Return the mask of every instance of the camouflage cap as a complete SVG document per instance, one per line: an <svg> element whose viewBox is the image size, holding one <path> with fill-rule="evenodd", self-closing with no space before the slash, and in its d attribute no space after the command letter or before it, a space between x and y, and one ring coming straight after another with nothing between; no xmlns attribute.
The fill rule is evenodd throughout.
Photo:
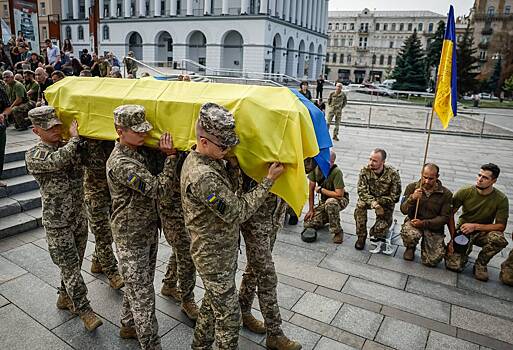
<svg viewBox="0 0 513 350"><path fill-rule="evenodd" d="M34 108L28 112L28 116L32 123L34 127L39 127L45 130L49 129L56 125L61 125L62 123L57 117L55 113L55 109L51 106L42 106Z"/></svg>
<svg viewBox="0 0 513 350"><path fill-rule="evenodd" d="M225 108L214 103L206 103L201 107L198 122L200 127L207 133L217 138L222 146L233 147L237 145L240 141L235 131L235 121L233 115Z"/></svg>
<svg viewBox="0 0 513 350"><path fill-rule="evenodd" d="M145 108L140 105L122 105L117 107L114 111L114 123L119 126L129 128L136 132L146 132L150 131L153 127L145 118Z"/></svg>

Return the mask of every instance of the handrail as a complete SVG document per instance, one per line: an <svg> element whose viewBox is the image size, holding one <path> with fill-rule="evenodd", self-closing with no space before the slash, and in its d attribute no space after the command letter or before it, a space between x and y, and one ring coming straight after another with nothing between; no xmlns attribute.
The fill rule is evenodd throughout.
<svg viewBox="0 0 513 350"><path fill-rule="evenodd" d="M159 74L160 75L167 76L167 74L155 68L150 66L147 64L132 57L126 56L127 57L123 57L123 61L122 61L123 63L125 59L129 59L146 68L150 70Z"/></svg>

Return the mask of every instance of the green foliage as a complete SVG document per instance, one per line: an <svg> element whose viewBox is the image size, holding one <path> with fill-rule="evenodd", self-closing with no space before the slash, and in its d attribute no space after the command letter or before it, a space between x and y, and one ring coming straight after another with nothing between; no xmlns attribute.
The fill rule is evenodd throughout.
<svg viewBox="0 0 513 350"><path fill-rule="evenodd" d="M425 69L424 54L421 43L415 30L413 34L406 39L397 58L397 63L392 73L392 78L397 80L394 84L393 89L399 90L416 91L425 91L427 83L425 73Z"/></svg>
<svg viewBox="0 0 513 350"><path fill-rule="evenodd" d="M468 92L472 93L477 90L479 84L476 78L478 66L477 63L478 59L476 56L477 48L474 47L474 41L472 31L469 23L464 33L461 40L457 45L457 78L458 94L461 96Z"/></svg>

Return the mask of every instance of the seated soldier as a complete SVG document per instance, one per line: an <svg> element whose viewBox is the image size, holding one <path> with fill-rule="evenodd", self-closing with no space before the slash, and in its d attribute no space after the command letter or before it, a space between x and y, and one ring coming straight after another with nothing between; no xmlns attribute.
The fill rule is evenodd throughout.
<svg viewBox="0 0 513 350"><path fill-rule="evenodd" d="M432 267L436 266L443 258L445 254L444 231L445 224L448 224L451 211L451 206L452 194L448 189L444 187L439 179L439 167L432 163L426 163L423 168L421 180L410 184L406 187L402 201L400 206L401 212L407 216L401 230L401 236L406 249L404 253L403 258L410 261L414 259L415 251L417 245L421 239L421 258L422 264Z"/></svg>
<svg viewBox="0 0 513 350"><path fill-rule="evenodd" d="M487 263L508 244L504 236L509 214L509 205L508 200L504 193L494 187L500 172L499 166L489 163L481 166L475 186L466 186L455 192L452 202L454 215L461 206L462 211L455 229L454 224L454 216L451 215L450 229L451 237L446 258L446 268L460 273L464 269L474 244L482 248L474 264L474 277L479 280L488 281ZM468 237L469 243L466 252L461 254L454 252L453 247L456 231Z"/></svg>
<svg viewBox="0 0 513 350"><path fill-rule="evenodd" d="M345 191L342 171L335 165L336 153L331 150L330 159L330 171L326 179L318 166L308 175L310 181L309 190L309 210L305 216L304 228L312 228L316 230L322 228L325 224L329 223L329 229L333 236L333 242L340 245L343 241L343 231L340 225L340 211L346 208L349 202L349 193ZM319 204L314 208L315 191L321 196Z"/></svg>
<svg viewBox="0 0 513 350"><path fill-rule="evenodd" d="M509 254L507 259L501 264L501 271L499 277L502 283L507 284L505 285L513 286L513 249Z"/></svg>
<svg viewBox="0 0 513 350"><path fill-rule="evenodd" d="M357 192L359 197L354 214L358 239L354 246L358 251L364 248L367 235L367 210L374 209L376 216L376 221L373 227L370 229L371 241L375 242L376 248L370 251L373 253L380 253L384 247L384 253L391 254L392 252L387 245L383 246L386 241L387 232L392 223L395 204L399 201L401 190L401 183L399 173L392 167L385 164L387 154L385 150L377 148L371 152L369 159L368 165L361 169L359 176Z"/></svg>

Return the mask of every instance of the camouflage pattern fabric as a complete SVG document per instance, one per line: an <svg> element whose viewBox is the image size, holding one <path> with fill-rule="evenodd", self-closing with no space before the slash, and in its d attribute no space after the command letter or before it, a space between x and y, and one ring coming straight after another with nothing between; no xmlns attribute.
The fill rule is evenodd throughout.
<svg viewBox="0 0 513 350"><path fill-rule="evenodd" d="M398 202L401 194L401 182L399 174L394 168L388 165L384 165L383 173L379 176L367 167L362 168L359 175L358 185L357 190L359 198L355 210L354 215L356 223L356 232L358 236L367 237L367 210L371 209L371 205L373 201L377 201L384 210L384 215L376 215L376 221L370 232L371 236L378 239L382 239L386 237L387 231L391 225L393 220L393 212L395 204Z"/></svg>
<svg viewBox="0 0 513 350"><path fill-rule="evenodd" d="M106 174L106 162L114 146L114 142L110 141L104 141L91 139L87 139L86 144L86 149L83 155L83 160L85 168L84 185L84 189L86 208L90 231L95 237L95 249L93 255L93 259L99 262L105 275L110 278L118 273L117 262L112 246L113 241L110 223L110 209L112 203L108 186Z"/></svg>
<svg viewBox="0 0 513 350"><path fill-rule="evenodd" d="M304 228L310 228L319 229L323 227L327 224L329 224L329 230L331 234L335 234L340 233L343 231L341 227L340 220L340 212L346 208L349 203L349 198L342 198L341 200L333 198L329 198L324 202L319 203L314 209L314 217L309 220L304 222Z"/></svg>
<svg viewBox="0 0 513 350"><path fill-rule="evenodd" d="M462 272L468 262L468 258L473 249L473 245L476 245L482 248L475 262L476 265L486 266L492 258L508 245L508 243L504 236L504 233L499 231L483 232L478 231L473 233L469 237L469 245L466 253L460 254L455 252L452 254L447 254L445 258L446 267L451 270L458 272Z"/></svg>
<svg viewBox="0 0 513 350"><path fill-rule="evenodd" d="M185 225L191 236L191 252L194 263L205 287L205 294L196 325L192 347L194 349L210 349L215 339L218 349L237 349L241 317L235 282L240 223L248 220L263 203L272 184L272 180L266 179L252 191L241 195L236 195L240 183L234 175L238 173L222 160L214 160L193 150L184 162L181 175L181 188Z"/></svg>
<svg viewBox="0 0 513 350"><path fill-rule="evenodd" d="M342 110L347 104L347 98L344 92L336 93L336 90L330 93L328 100L328 116L327 120L328 124L328 129L331 124L334 117L335 117L335 121L334 136L337 136L339 132L339 128L341 120Z"/></svg>
<svg viewBox="0 0 513 350"><path fill-rule="evenodd" d="M61 272L61 287L60 292L66 292L69 296L73 303L75 312L82 314L91 309L87 297L87 289L81 274L81 267L87 241L87 224L83 204L83 191L82 187L83 173L78 151L79 145L79 138L73 138L63 147L51 146L41 142L26 152L26 164L28 172L33 175L40 187L43 211L42 216L42 222L46 232L50 255L53 261L59 268ZM49 115L45 117L49 120L53 117Z"/></svg>
<svg viewBox="0 0 513 350"><path fill-rule="evenodd" d="M277 277L272 257L272 253L277 233L283 226L288 205L280 198L270 193L267 199L257 212L248 220L241 225L241 232L244 238L246 249L247 262L239 290L239 301L242 313L250 313L254 298L257 290L260 309L263 316L268 335L273 336L284 335L281 327L282 321L277 300Z"/></svg>
<svg viewBox="0 0 513 350"><path fill-rule="evenodd" d="M439 233L435 233L425 229L423 230L414 227L408 219L402 226L401 231L401 236L405 247L415 249L420 240L421 242L421 260L422 264L432 267L439 265L437 264L444 258L446 251L446 247L444 241L444 235Z"/></svg>
<svg viewBox="0 0 513 350"><path fill-rule="evenodd" d="M122 105L113 110L114 116L114 122L117 126L129 128L136 132L147 132L153 129L151 124L145 118L145 108L140 105Z"/></svg>
<svg viewBox="0 0 513 350"><path fill-rule="evenodd" d="M214 103L206 103L201 107L198 122L201 128L208 134L217 138L222 145L228 147L236 146L240 141L235 132L235 122L232 114L225 108Z"/></svg>
<svg viewBox="0 0 513 350"><path fill-rule="evenodd" d="M501 267L500 278L502 282L508 285L513 286L513 249L509 254L507 258L501 265Z"/></svg>
<svg viewBox="0 0 513 350"><path fill-rule="evenodd" d="M28 117L28 112L35 107L36 103L33 101L28 101L12 108L12 115L15 122L16 127L20 128L25 127L31 125L30 121Z"/></svg>

